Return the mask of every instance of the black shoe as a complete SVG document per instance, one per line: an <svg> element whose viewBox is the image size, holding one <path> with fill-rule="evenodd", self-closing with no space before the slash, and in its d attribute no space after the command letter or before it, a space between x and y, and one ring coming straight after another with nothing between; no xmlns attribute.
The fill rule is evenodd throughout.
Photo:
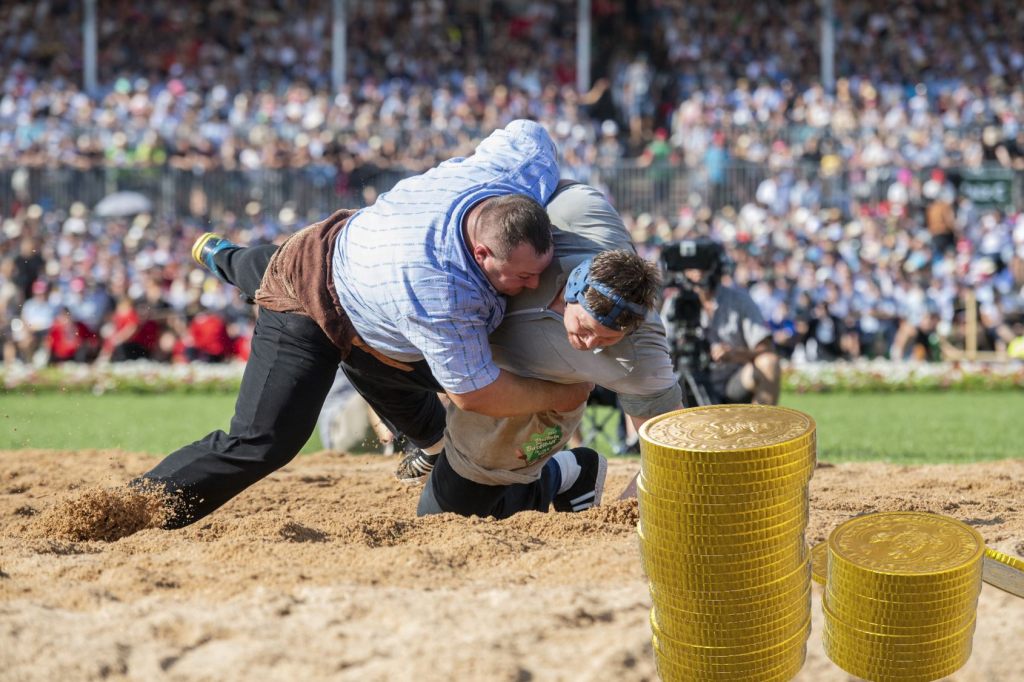
<svg viewBox="0 0 1024 682"><path fill-rule="evenodd" d="M191 252L194 261L209 271L221 280L227 282L226 277L216 265L213 258L216 253L229 248L238 248L238 245L215 233L207 232L200 236L193 245Z"/></svg>
<svg viewBox="0 0 1024 682"><path fill-rule="evenodd" d="M556 511L565 512L577 512L586 510L601 503L607 470L607 460L595 451L585 447L579 447L571 450L581 470L576 481L566 492L556 495L553 501L553 505Z"/></svg>
<svg viewBox="0 0 1024 682"><path fill-rule="evenodd" d="M416 448L403 457L396 470L396 478L401 482L407 484L416 484L424 482L436 464L440 454L430 455Z"/></svg>

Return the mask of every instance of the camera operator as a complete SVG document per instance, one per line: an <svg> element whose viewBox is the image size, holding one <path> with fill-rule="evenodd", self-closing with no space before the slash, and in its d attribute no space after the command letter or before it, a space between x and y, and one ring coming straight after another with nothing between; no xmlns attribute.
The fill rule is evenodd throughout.
<svg viewBox="0 0 1024 682"><path fill-rule="evenodd" d="M704 238L666 244L662 251L662 263L669 272L678 274L669 280L678 290L666 303L668 328L678 330L675 338L693 337L699 340L701 351L681 353L678 366L681 381L696 383L706 392L705 397L696 396L695 403L740 403L777 404L780 390L780 359L774 351L770 330L756 304L745 290L721 283L729 265L722 246L712 240ZM688 348L697 344L687 341L676 345ZM693 323L688 325L685 318L693 318ZM686 356L698 357L698 361L689 360ZM685 331L688 326L697 328Z"/></svg>

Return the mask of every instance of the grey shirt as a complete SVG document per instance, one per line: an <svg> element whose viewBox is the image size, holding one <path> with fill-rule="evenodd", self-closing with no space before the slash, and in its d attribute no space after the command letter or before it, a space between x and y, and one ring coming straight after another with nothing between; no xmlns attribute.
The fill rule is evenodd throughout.
<svg viewBox="0 0 1024 682"><path fill-rule="evenodd" d="M591 381L618 393L626 413L639 417L651 417L680 406L681 396L660 317L652 311L642 327L613 346L591 351L578 351L569 344L561 316L547 307L565 283L572 268L587 258L608 249L634 249L620 217L597 190L585 185L572 185L557 193L546 207L555 229L556 258L542 276L539 287L510 299L504 320L489 339L497 366L521 376L563 383ZM580 423L585 405L570 413L545 412L527 416L498 419L460 410L453 405L448 407L445 454L455 472L478 483L497 485L533 482L548 457L561 449Z"/></svg>
<svg viewBox="0 0 1024 682"><path fill-rule="evenodd" d="M747 291L735 287L721 286L715 294L716 310L709 321L705 312L702 321L708 331L708 340L710 344L722 343L735 348L751 350L771 334L758 307ZM743 366L736 363L713 363L710 370L712 382L724 382Z"/></svg>

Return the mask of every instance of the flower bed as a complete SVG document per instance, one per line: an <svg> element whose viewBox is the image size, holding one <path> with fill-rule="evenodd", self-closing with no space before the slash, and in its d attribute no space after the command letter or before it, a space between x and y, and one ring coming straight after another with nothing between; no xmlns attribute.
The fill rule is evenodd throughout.
<svg viewBox="0 0 1024 682"><path fill-rule="evenodd" d="M896 362L878 360L866 361L814 363L787 366L784 370L783 388L784 392L807 393L836 392L854 393L863 392L934 391L953 390L1011 390L1024 388L1024 363L1017 361L1001 363L959 362L932 363Z"/></svg>
<svg viewBox="0 0 1024 682"><path fill-rule="evenodd" d="M784 366L783 391L797 393L843 392L847 393L874 392L964 390L1003 390L1024 389L1024 363L1018 361L1003 363L900 363L885 361L859 361L855 362L813 363ZM26 393L47 391L104 393L113 391L146 394L235 392L238 388L244 367L243 363L171 365L139 361L101 365L81 365L69 364L55 367L35 368L22 365L0 367L0 391L11 393Z"/></svg>
<svg viewBox="0 0 1024 682"><path fill-rule="evenodd" d="M88 392L99 395L108 392L126 392L144 394L189 393L221 393L238 391L245 363L219 364L197 363L173 365L143 361L87 365L71 364L41 368L26 366L0 367L0 391L25 393L50 391L71 392Z"/></svg>

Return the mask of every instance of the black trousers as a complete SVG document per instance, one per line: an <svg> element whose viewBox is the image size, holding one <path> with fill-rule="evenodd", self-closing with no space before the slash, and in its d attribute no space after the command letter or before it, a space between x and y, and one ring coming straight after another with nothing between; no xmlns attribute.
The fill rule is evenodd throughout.
<svg viewBox="0 0 1024 682"><path fill-rule="evenodd" d="M548 511L556 492L556 480L551 469L558 466L552 459L543 467L541 477L533 483L495 486L481 484L464 478L452 469L443 453L439 458L424 487L417 511L418 516L449 512L465 516L494 517L501 520L523 511Z"/></svg>
<svg viewBox="0 0 1024 682"><path fill-rule="evenodd" d="M333 382L341 358L339 350L313 320L300 314L274 312L260 307L251 347L228 433L218 430L170 454L141 478L143 482L156 483L176 495L179 505L164 527L177 529L207 516L249 486L291 461L311 436L321 408ZM394 430L402 430L416 445L427 446L441 439L444 427L444 410L435 393L442 390L423 361L411 372L404 372L379 362L369 354L355 349L342 365L354 386ZM224 250L214 258L227 280L252 301L276 246L268 245Z"/></svg>

